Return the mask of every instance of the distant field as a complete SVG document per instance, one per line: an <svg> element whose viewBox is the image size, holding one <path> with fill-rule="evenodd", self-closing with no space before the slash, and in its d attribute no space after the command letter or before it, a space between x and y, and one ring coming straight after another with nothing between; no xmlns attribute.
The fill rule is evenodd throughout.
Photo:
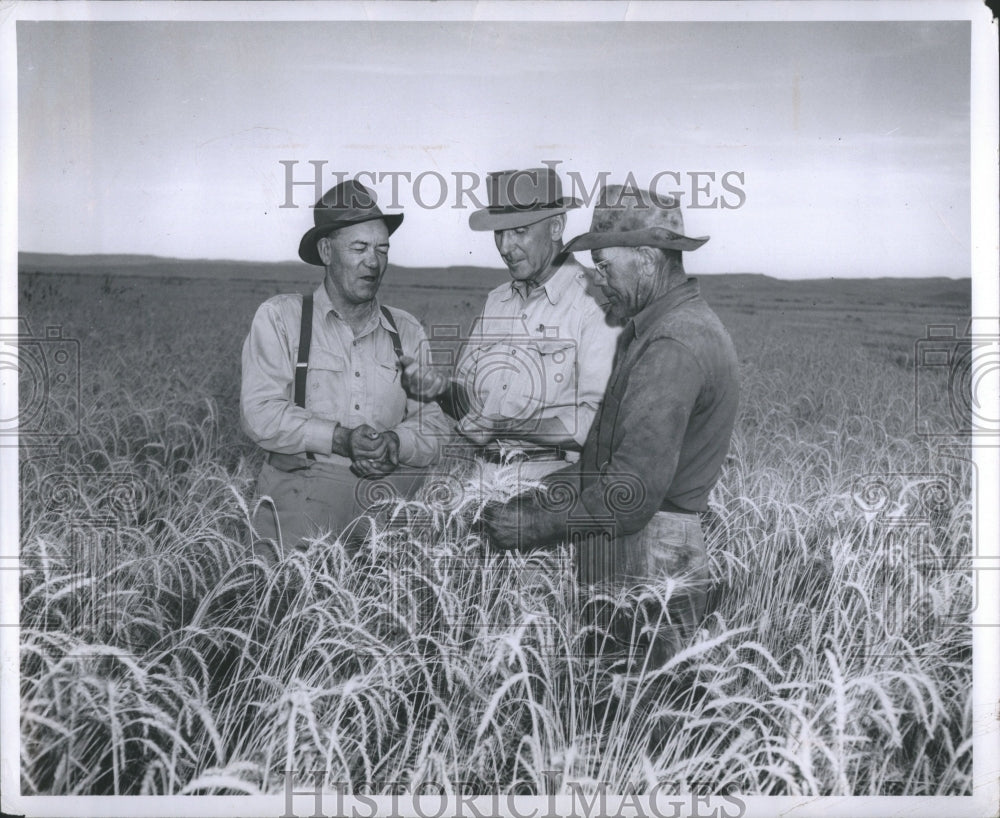
<svg viewBox="0 0 1000 818"><path fill-rule="evenodd" d="M761 328L768 329L766 343L790 338L800 331L839 336L838 345L856 346L876 358L886 356L894 362L912 358L914 341L924 336L927 324L966 323L971 312L971 285L968 279L832 279L785 281L755 274L716 274L699 276L703 293L723 319L744 355L759 353L743 340L760 339ZM187 310L192 304L210 314L213 303L228 311L241 342L258 302L278 292L302 292L317 285L323 270L298 263L255 263L173 260L142 256L68 256L22 253L20 266L22 303L44 290L55 303L84 304L93 299L159 311ZM477 313L488 290L507 279L505 270L473 267L403 268L389 265L381 294L388 303L409 310L428 328L435 323L459 323L466 328ZM81 317L67 310L66 322L78 322ZM78 283L70 281L78 275L87 277Z"/></svg>
<svg viewBox="0 0 1000 818"><path fill-rule="evenodd" d="M46 460L21 455L22 766L26 793L281 792L280 769L327 770L335 782L466 782L473 791L543 792L605 783L612 791L670 780L678 792L772 794L968 794L972 776L969 540L972 521L971 467L914 432L918 414L940 430L953 428L946 373L925 373L933 388L916 404L914 350L929 324L966 324L971 311L968 279L782 281L756 275L701 275L702 290L734 338L741 364L742 405L728 461L706 518L717 608L684 657L668 670L682 691L659 702L677 723L674 736L651 756L643 755L650 714L621 712L609 724L597 724L594 707L614 686L576 654L577 634L564 634L565 599L521 600L510 585L523 557L489 557L471 522L479 497L424 502L408 510L425 526L381 531L360 555L328 540L270 570L246 558L247 512L261 455L243 436L238 424L239 352L255 309L269 295L314 287L322 271L307 266L60 257L22 255L18 303L36 338L55 325L80 344L79 406L71 389L50 392L49 419L78 419L80 429ZM476 269L394 270L387 273L383 300L412 312L425 324L468 324L504 272ZM117 474L130 498L107 543L89 550L87 567L73 561L113 493L106 482ZM415 614L416 586L433 591L430 617ZM919 533L891 525L894 515L920 518Z"/></svg>

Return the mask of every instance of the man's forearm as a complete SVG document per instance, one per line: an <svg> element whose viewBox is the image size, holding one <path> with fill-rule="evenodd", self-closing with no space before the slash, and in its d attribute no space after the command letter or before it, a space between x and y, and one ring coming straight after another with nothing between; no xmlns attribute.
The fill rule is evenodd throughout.
<svg viewBox="0 0 1000 818"><path fill-rule="evenodd" d="M469 412L469 401L467 393L463 386L452 380L442 393L436 397L435 401L448 416L456 420L460 420Z"/></svg>
<svg viewBox="0 0 1000 818"><path fill-rule="evenodd" d="M339 423L337 423L334 429L332 439L332 453L346 457L351 457L351 453L349 440L352 430Z"/></svg>
<svg viewBox="0 0 1000 818"><path fill-rule="evenodd" d="M399 461L401 465L421 468L432 465L439 460L442 441L449 440L453 433L453 423L435 402L417 404L405 419L395 426L392 430L399 439Z"/></svg>

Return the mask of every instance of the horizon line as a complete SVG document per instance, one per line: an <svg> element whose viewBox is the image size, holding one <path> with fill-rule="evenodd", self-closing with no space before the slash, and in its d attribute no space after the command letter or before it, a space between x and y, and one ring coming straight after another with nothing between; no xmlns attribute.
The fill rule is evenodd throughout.
<svg viewBox="0 0 1000 818"><path fill-rule="evenodd" d="M307 269L315 268L319 265L311 265L299 259L273 260L197 257L163 256L151 253L95 252L87 253L69 253L18 249L19 268L22 255L51 256L69 259L83 259L96 257L130 259L148 259L164 262L187 263L220 263L280 266L301 266ZM882 274L875 275L831 276L779 276L758 271L718 271L689 274L695 276L739 275L764 277L779 281L864 280L892 279L897 280L928 280L941 279L953 281L964 280L972 281L973 275L950 275L943 273L919 276ZM507 274L507 268L470 264L428 265L412 265L389 262L389 266L399 269L416 270L434 268L443 269L470 268Z"/></svg>

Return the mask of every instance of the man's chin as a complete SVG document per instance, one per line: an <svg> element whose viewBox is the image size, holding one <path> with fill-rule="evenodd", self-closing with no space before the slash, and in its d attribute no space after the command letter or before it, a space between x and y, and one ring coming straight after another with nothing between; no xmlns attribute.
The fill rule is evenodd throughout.
<svg viewBox="0 0 1000 818"><path fill-rule="evenodd" d="M626 314L621 305L613 303L608 303L605 307L605 313L606 323L612 326L624 326L628 321L630 316Z"/></svg>

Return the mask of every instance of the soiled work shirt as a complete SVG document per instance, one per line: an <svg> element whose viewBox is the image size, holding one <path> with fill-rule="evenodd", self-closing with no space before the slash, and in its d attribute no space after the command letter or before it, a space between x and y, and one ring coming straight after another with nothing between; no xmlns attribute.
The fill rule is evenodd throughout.
<svg viewBox="0 0 1000 818"><path fill-rule="evenodd" d="M482 415L526 419L558 418L579 445L584 444L610 373L619 328L607 325L601 304L587 290L586 270L569 255L546 282L526 293L522 282L506 282L492 290L460 356L455 375L472 398L473 405Z"/></svg>
<svg viewBox="0 0 1000 818"><path fill-rule="evenodd" d="M717 316L701 297L696 279L690 278L641 310L624 328L605 397L577 464L558 471L545 480L568 481L580 497L573 514L542 509L535 510L534 529L540 540L565 538L567 525L610 524L620 548L635 540L626 536L641 530L657 511L705 511L709 494L719 477L729 446L738 406L738 363L732 341ZM592 572L582 565L582 572L587 581L596 581L601 573L645 574L645 553L588 554L585 547L580 556L584 561L593 558L598 565Z"/></svg>
<svg viewBox="0 0 1000 818"><path fill-rule="evenodd" d="M294 404L294 372L298 353L302 295L288 294L272 297L258 308L242 352L241 418L245 432L266 451L288 454L314 453L319 464L349 465L351 459L331 453L336 422L350 428L367 423L378 431L392 430L399 436L401 465L423 467L438 460L441 439L450 434L450 423L437 405L408 400L400 384L400 373L386 320L376 302L371 319L357 336L335 310L322 283L314 292L313 326L307 378L305 409ZM404 354L415 355L426 337L418 321L406 311L389 308L398 328Z"/></svg>

